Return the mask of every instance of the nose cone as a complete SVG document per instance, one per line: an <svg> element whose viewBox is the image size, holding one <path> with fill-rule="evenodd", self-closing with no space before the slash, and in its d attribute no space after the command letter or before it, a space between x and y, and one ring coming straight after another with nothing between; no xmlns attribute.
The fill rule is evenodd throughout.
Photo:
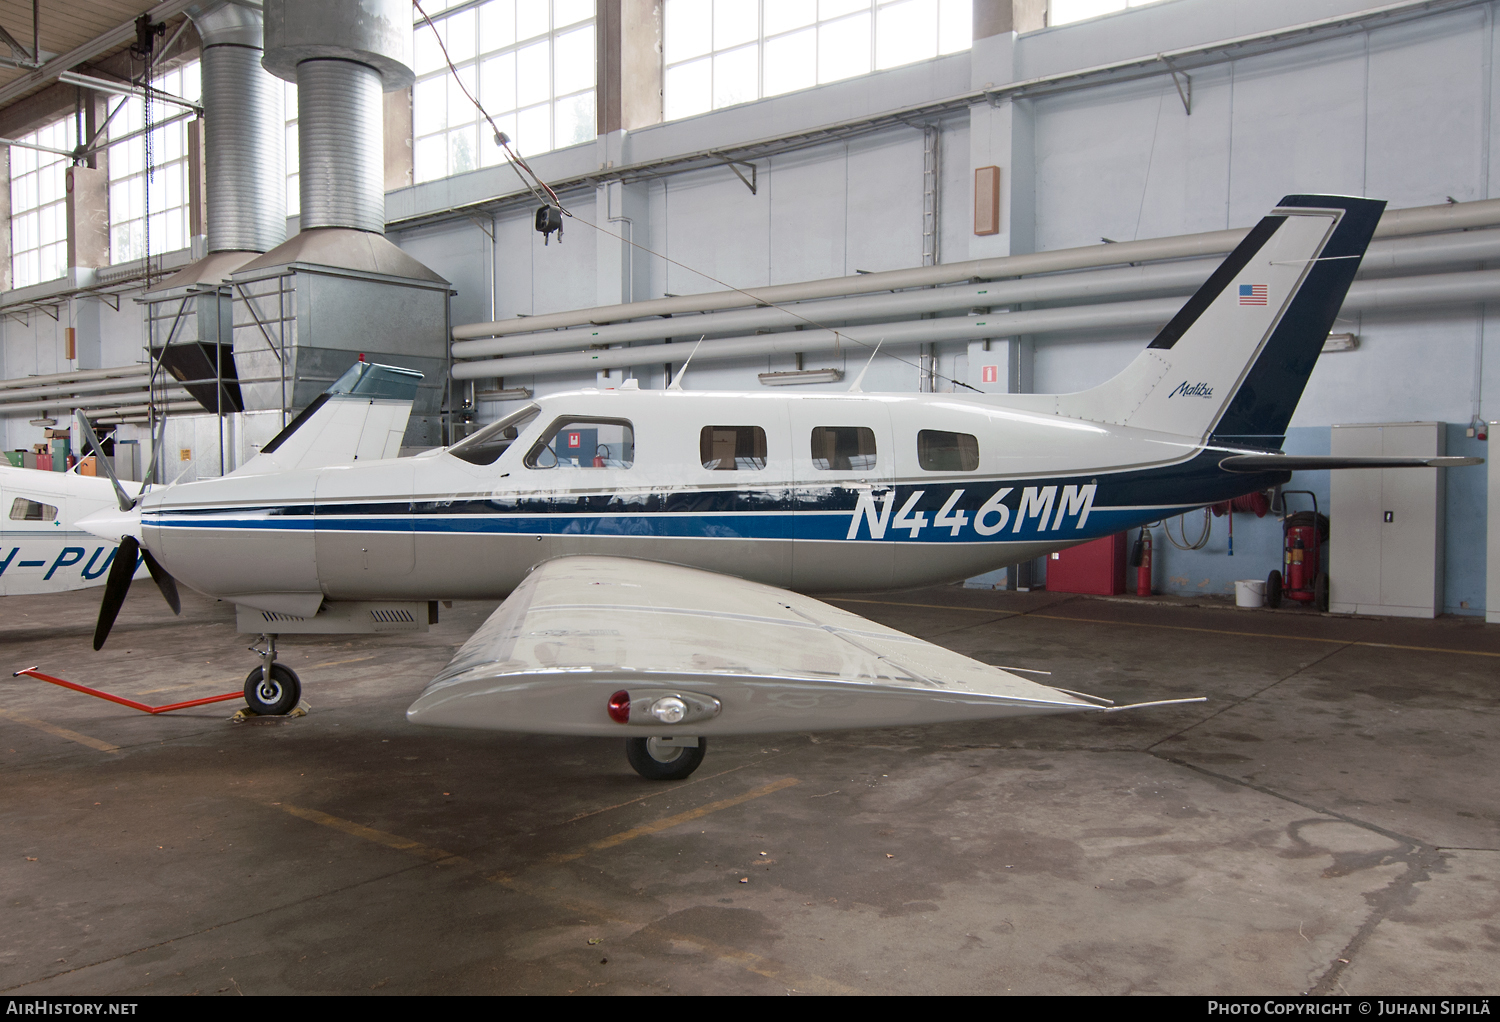
<svg viewBox="0 0 1500 1022"><path fill-rule="evenodd" d="M123 512L115 508L106 508L79 519L76 524L87 532L110 542L118 542L126 535L140 542L141 538L141 514L138 508Z"/></svg>

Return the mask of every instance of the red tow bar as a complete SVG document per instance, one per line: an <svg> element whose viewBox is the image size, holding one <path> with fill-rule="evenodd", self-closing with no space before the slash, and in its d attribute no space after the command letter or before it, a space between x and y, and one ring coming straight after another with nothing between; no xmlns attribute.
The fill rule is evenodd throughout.
<svg viewBox="0 0 1500 1022"><path fill-rule="evenodd" d="M86 686L71 682L42 673L35 668L13 672L13 677L27 676L122 705L153 715L214 703L243 698L245 693L240 691L199 699L155 707L133 700L111 694Z"/></svg>

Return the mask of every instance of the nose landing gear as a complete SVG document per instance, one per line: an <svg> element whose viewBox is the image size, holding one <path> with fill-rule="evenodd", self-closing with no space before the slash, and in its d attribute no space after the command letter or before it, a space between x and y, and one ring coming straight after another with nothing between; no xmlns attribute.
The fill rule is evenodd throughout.
<svg viewBox="0 0 1500 1022"><path fill-rule="evenodd" d="M263 634L264 648L252 646L248 649L260 656L261 664L252 670L246 678L244 696L250 710L259 716L275 716L287 714L298 705L301 697L300 680L293 670L276 662L276 634Z"/></svg>
<svg viewBox="0 0 1500 1022"><path fill-rule="evenodd" d="M649 737L626 739L627 760L642 777L653 780L673 780L684 779L691 775L702 762L706 749L706 738Z"/></svg>

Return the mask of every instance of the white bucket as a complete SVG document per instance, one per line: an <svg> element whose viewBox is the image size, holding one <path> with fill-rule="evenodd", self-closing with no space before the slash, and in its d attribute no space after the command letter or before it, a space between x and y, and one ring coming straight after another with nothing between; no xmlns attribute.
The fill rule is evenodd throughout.
<svg viewBox="0 0 1500 1022"><path fill-rule="evenodd" d="M1263 606L1264 600L1265 580L1237 580L1235 584L1236 606L1242 608L1259 608Z"/></svg>

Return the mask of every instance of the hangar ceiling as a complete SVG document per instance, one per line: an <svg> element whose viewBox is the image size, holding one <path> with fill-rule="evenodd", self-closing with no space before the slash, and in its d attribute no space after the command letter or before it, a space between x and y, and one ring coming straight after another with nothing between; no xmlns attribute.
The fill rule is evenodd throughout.
<svg viewBox="0 0 1500 1022"><path fill-rule="evenodd" d="M155 20L169 20L169 34L189 0L170 0L166 3L154 3L149 0L90 0L86 4L71 0L0 0L0 25L11 39L0 38L0 105L12 103L47 86L59 71L87 62L97 62L127 49L134 40L132 23L140 14L150 12ZM44 67L40 74L30 67L35 24L38 32ZM72 58L58 62L59 56Z"/></svg>

